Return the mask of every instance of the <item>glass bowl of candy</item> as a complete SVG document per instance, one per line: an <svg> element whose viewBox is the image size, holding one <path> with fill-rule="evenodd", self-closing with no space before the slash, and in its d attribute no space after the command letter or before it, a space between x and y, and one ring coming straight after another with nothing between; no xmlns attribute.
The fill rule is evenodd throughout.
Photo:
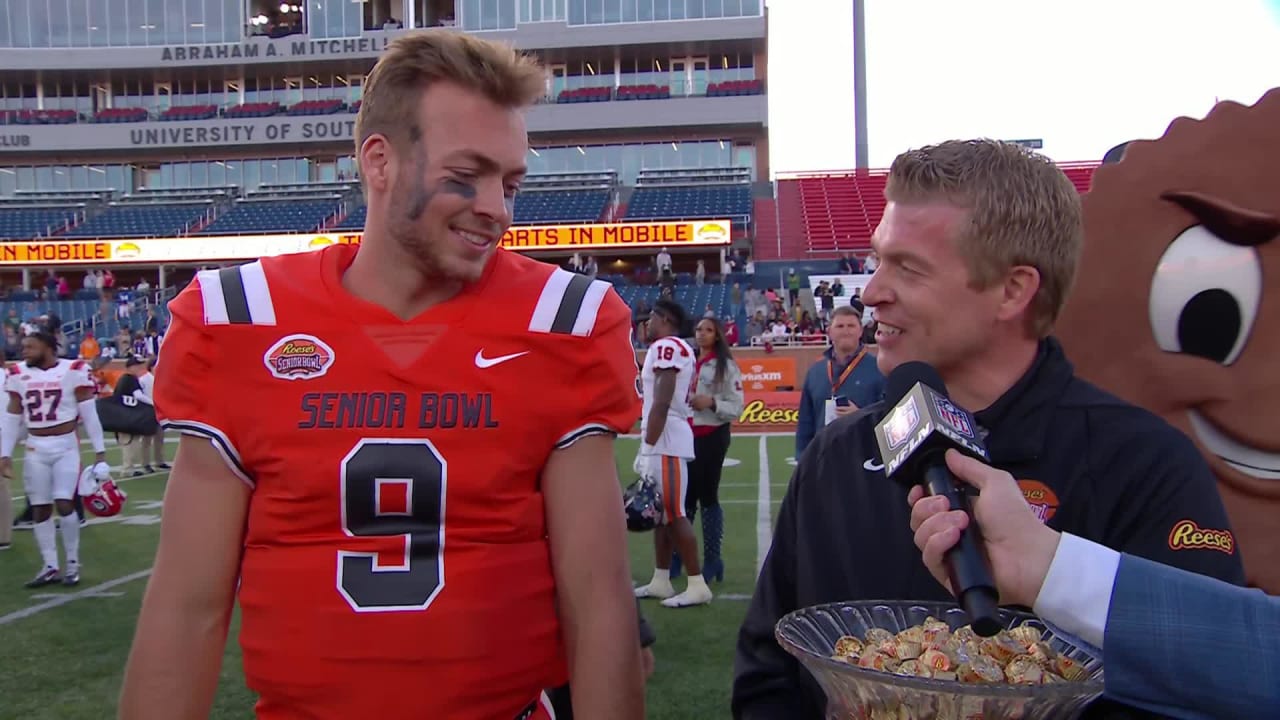
<svg viewBox="0 0 1280 720"><path fill-rule="evenodd" d="M999 611L1003 630L993 637L979 637L969 626L965 613L954 604L933 602L868 601L825 604L791 612L778 622L775 633L779 644L806 667L827 694L827 720L1030 720L1074 718L1104 692L1103 671L1100 657L1056 634L1032 614L1006 609Z"/></svg>

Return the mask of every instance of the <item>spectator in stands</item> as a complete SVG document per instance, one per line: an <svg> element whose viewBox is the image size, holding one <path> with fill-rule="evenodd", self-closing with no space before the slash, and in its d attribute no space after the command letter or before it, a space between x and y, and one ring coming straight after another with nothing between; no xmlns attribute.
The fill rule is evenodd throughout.
<svg viewBox="0 0 1280 720"><path fill-rule="evenodd" d="M13 307L11 307L4 322L6 329L11 330L15 333L22 332L22 322L17 309Z"/></svg>
<svg viewBox="0 0 1280 720"><path fill-rule="evenodd" d="M59 276L57 279L57 295L59 300L65 300L70 298L71 291L69 282L65 276Z"/></svg>
<svg viewBox="0 0 1280 720"><path fill-rule="evenodd" d="M657 271L658 279L658 284L664 284L668 278L673 278L672 263L672 257L664 246L659 251L655 257L655 267Z"/></svg>
<svg viewBox="0 0 1280 720"><path fill-rule="evenodd" d="M705 318L715 319L718 317L718 313L716 312L711 303L707 303L706 307L702 317Z"/></svg>
<svg viewBox="0 0 1280 720"><path fill-rule="evenodd" d="M701 286L705 284L706 272L705 264L703 259L698 259L696 264L695 275L695 279L696 285Z"/></svg>
<svg viewBox="0 0 1280 720"><path fill-rule="evenodd" d="M87 332L81 342L79 349L79 358L86 360L94 360L101 355L101 349L99 343L91 332Z"/></svg>
<svg viewBox="0 0 1280 720"><path fill-rule="evenodd" d="M151 290L151 286L147 279L144 276L137 285L136 288L139 298L146 302L149 300L149 295Z"/></svg>
<svg viewBox="0 0 1280 720"><path fill-rule="evenodd" d="M85 273L82 283L84 290L97 291L99 279L92 271Z"/></svg>
<svg viewBox="0 0 1280 720"><path fill-rule="evenodd" d="M837 277L831 287L831 294L835 297L842 297L845 293L845 287L839 277Z"/></svg>
<svg viewBox="0 0 1280 720"><path fill-rule="evenodd" d="M839 272L842 274L857 274L859 271L859 265L857 260L853 253L844 253L840 260L840 267Z"/></svg>
<svg viewBox="0 0 1280 720"><path fill-rule="evenodd" d="M730 317L724 319L723 326L723 334L726 342L731 347L739 345L739 331L737 323L734 318Z"/></svg>
<svg viewBox="0 0 1280 720"><path fill-rule="evenodd" d="M799 336L807 336L816 334L818 331L818 327L809 311L803 311L800 319L796 325L795 334Z"/></svg>
<svg viewBox="0 0 1280 720"><path fill-rule="evenodd" d="M791 268L787 277L788 299L788 304L793 304L798 302L800 294L801 279L795 268Z"/></svg>
<svg viewBox="0 0 1280 720"><path fill-rule="evenodd" d="M866 257L863 267L863 272L869 274L874 273L878 265L878 260L874 253L869 253Z"/></svg>
<svg viewBox="0 0 1280 720"><path fill-rule="evenodd" d="M829 321L831 317L831 313L834 308L834 293L832 288L827 280L822 280L814 291L815 300L818 306L820 316L824 322Z"/></svg>
<svg viewBox="0 0 1280 720"><path fill-rule="evenodd" d="M729 293L729 311L730 318L736 320L742 314L743 308L743 292L739 282L734 282L731 287Z"/></svg>
<svg viewBox="0 0 1280 720"><path fill-rule="evenodd" d="M862 341L862 328L860 317L852 308L842 307L834 310L829 332L831 344L822 360L810 367L804 380L796 436L796 459L800 458L818 431L837 418L850 414L883 398L885 379L877 366L876 356L870 354Z"/></svg>
<svg viewBox="0 0 1280 720"><path fill-rule="evenodd" d="M598 275L599 269L596 259L592 256L587 256L583 264L582 273L593 279Z"/></svg>
<svg viewBox="0 0 1280 720"><path fill-rule="evenodd" d="M745 341L747 345L755 345L755 339L764 335L766 327L766 320L763 311L758 311L750 316L745 329Z"/></svg>
<svg viewBox="0 0 1280 720"><path fill-rule="evenodd" d="M776 342L788 341L790 338L790 328L785 320L781 317L776 317L769 330L766 334L765 339L771 342Z"/></svg>

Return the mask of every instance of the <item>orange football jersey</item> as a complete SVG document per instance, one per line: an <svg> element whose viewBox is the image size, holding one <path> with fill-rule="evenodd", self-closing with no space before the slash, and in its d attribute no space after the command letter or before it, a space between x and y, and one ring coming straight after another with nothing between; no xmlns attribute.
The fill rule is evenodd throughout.
<svg viewBox="0 0 1280 720"><path fill-rule="evenodd" d="M201 273L170 305L173 320L155 382L156 411L167 427L212 439L238 477L253 487L238 594L245 675L261 718L497 719L546 716L538 706L540 692L568 681L539 476L552 452L590 434L629 432L640 415L628 308L610 285L505 251L497 251L479 282L409 322L351 295L340 283L358 248L342 245Z"/></svg>

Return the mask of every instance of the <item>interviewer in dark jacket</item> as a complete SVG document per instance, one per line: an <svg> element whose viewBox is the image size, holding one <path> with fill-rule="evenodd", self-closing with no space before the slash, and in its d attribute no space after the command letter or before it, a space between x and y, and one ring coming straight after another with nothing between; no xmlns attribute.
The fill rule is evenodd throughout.
<svg viewBox="0 0 1280 720"><path fill-rule="evenodd" d="M1170 542L1173 529L1190 522L1205 531L1230 532L1215 480L1193 442L1166 422L1079 379L1051 330L1072 283L1083 241L1080 197L1069 179L1049 160L1011 144L989 141L955 141L904 153L894 161L887 180L885 214L871 241L880 262L862 297L878 318L877 363L886 375L906 361L926 361L937 369L955 403L973 412L993 465L1012 474L1039 518L1049 526L1124 552L1235 583L1243 583L1243 568L1236 550ZM828 425L802 455L779 510L773 540L738 638L731 706L735 718L804 720L824 718L824 694L804 669L777 645L773 631L780 617L796 609L829 602L881 599L950 601L950 595L928 572L913 542L905 487L885 477L873 427L890 409L878 403ZM1142 717L1141 711L1102 704L1089 708L1087 717Z"/></svg>

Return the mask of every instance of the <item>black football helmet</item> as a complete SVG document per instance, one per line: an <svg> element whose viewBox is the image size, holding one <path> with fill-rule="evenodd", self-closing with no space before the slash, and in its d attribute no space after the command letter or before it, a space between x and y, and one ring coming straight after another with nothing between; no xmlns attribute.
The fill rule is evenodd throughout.
<svg viewBox="0 0 1280 720"><path fill-rule="evenodd" d="M644 532L653 530L664 522L660 490L656 481L641 477L628 486L624 493L624 506L628 530L634 532Z"/></svg>

